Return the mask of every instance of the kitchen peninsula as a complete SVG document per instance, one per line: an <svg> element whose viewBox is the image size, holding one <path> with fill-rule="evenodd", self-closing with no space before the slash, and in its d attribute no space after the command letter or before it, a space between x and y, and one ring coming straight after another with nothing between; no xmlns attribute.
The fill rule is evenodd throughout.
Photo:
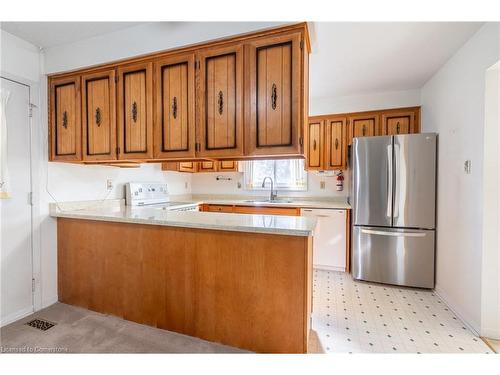
<svg viewBox="0 0 500 375"><path fill-rule="evenodd" d="M312 239L315 221L305 217L235 214L203 212L171 212L155 208L132 208L118 204L84 209L80 208L52 209L52 216L58 217L58 284L60 301L129 320L257 352L274 353L307 353L312 297Z"/></svg>

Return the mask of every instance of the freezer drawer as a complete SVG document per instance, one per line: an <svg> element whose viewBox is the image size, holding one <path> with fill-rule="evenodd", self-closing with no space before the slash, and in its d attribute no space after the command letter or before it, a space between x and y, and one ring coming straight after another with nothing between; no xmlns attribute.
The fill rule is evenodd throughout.
<svg viewBox="0 0 500 375"><path fill-rule="evenodd" d="M355 226L353 229L352 248L352 272L355 279L406 286L426 288L434 288L435 239L435 230L416 230Z"/></svg>

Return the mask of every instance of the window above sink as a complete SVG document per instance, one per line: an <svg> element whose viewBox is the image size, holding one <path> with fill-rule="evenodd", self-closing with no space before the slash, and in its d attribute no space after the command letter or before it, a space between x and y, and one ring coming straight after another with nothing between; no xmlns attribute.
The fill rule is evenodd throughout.
<svg viewBox="0 0 500 375"><path fill-rule="evenodd" d="M260 160L246 161L242 162L244 177L244 188L247 190L269 190L269 183L263 189L262 182L265 177L271 177L274 182L274 189L278 190L297 191L307 191L307 175L304 169L304 159L280 159L278 160Z"/></svg>

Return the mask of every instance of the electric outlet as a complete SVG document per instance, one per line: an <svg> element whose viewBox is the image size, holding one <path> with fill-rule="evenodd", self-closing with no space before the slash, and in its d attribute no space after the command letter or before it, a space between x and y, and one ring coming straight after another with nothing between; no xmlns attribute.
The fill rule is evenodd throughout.
<svg viewBox="0 0 500 375"><path fill-rule="evenodd" d="M320 181L320 189L325 189L326 185L326 182L324 181Z"/></svg>
<svg viewBox="0 0 500 375"><path fill-rule="evenodd" d="M184 186L185 184L185 189L188 189L188 182L185 182Z"/></svg>
<svg viewBox="0 0 500 375"><path fill-rule="evenodd" d="M107 179L106 183L106 187L107 191L111 191L112 190L114 186L113 185L113 180L111 179Z"/></svg>

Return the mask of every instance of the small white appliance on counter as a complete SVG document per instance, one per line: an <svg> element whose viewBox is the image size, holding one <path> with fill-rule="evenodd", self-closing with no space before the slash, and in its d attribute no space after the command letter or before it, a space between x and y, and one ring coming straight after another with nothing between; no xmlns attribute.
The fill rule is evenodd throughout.
<svg viewBox="0 0 500 375"><path fill-rule="evenodd" d="M313 244L313 266L314 268L344 272L346 267L346 211L335 209L313 209L305 208L301 210L301 216L314 217L318 220L314 231Z"/></svg>
<svg viewBox="0 0 500 375"><path fill-rule="evenodd" d="M170 197L167 184L165 183L154 182L150 183L138 182L130 182L126 184L126 206L142 207L157 208L170 211L199 211L197 203L170 201Z"/></svg>

